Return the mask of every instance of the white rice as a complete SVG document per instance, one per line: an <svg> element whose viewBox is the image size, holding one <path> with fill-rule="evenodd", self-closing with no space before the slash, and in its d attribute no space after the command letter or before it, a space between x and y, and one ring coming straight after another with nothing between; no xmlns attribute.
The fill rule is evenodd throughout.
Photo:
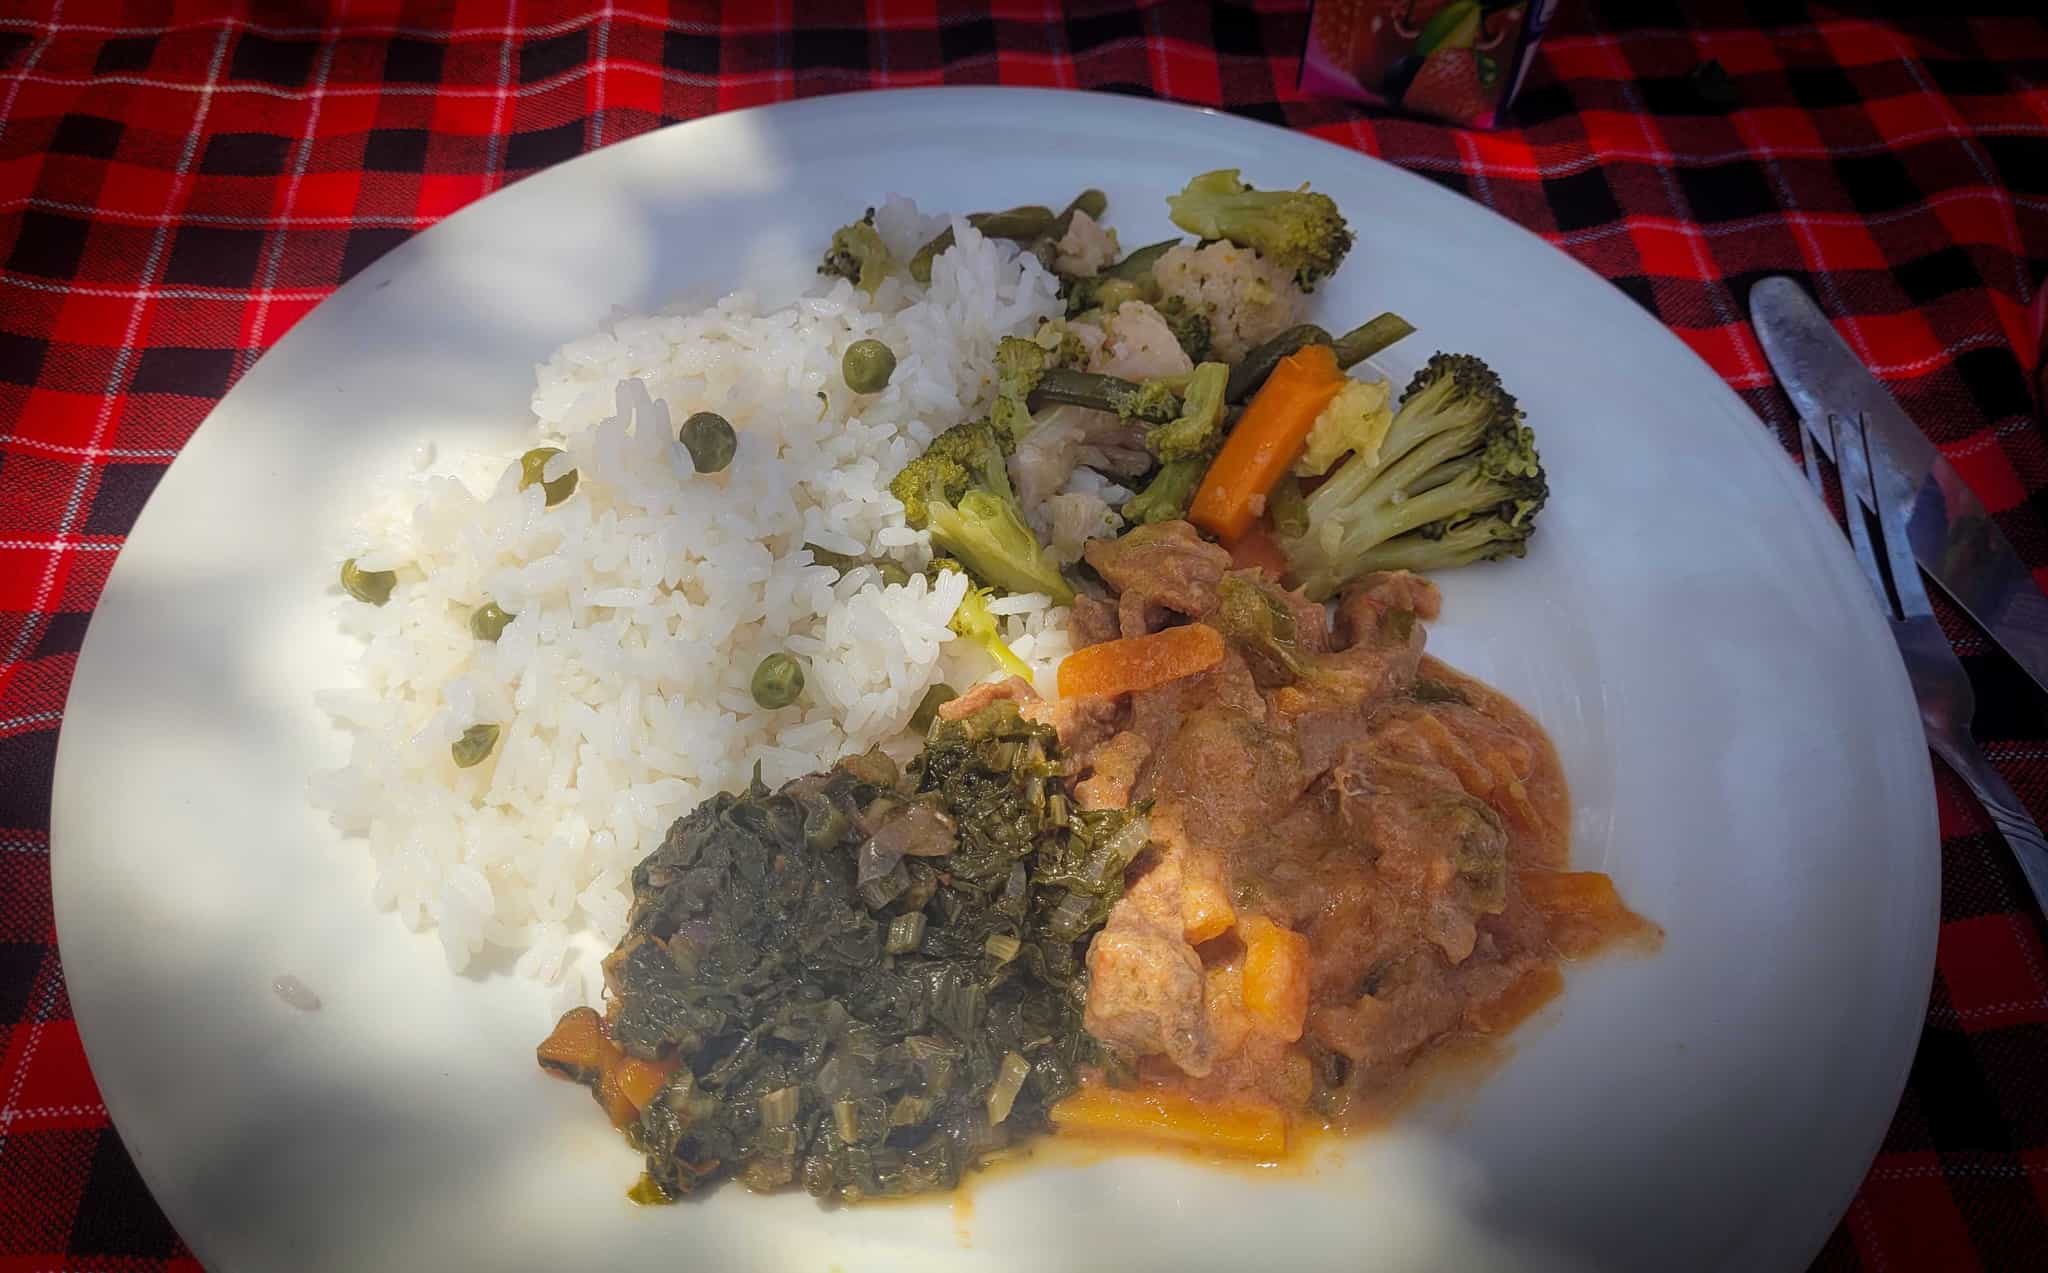
<svg viewBox="0 0 2048 1273"><path fill-rule="evenodd" d="M956 248L935 263L929 289L893 277L871 302L843 280L820 284L792 305L766 312L743 290L698 313L627 316L564 346L537 370L531 443L562 447L545 476L577 471L575 494L549 509L539 485L520 491L517 451L394 480L390 501L341 550L366 569L396 569L401 581L385 607L342 600L339 621L365 644L346 686L321 694L320 704L354 736L348 765L316 776L311 795L375 860L374 900L416 930L434 929L458 972L492 947L516 953L516 971L558 987L558 1004L596 1001L596 958L622 935L632 869L682 813L716 792L742 787L757 762L771 785L879 743L907 755L906 722L931 684L964 686L994 672L990 660L945 628L966 584L957 573L885 588L874 570L814 566L804 544L922 567L931 555L925 534L908 528L886 482L937 431L986 409L995 343L1059 312L1055 280L1029 256L955 221ZM1065 612L1041 595L998 602L1013 647L1050 693L1052 668L1066 651ZM697 476L675 426L697 409L719 411L738 431L738 454L723 475ZM779 650L806 661L806 690L795 706L769 712L753 704L748 684L759 659ZM841 351L862 337L882 338L898 355L897 371L882 394L853 396L838 374ZM878 230L902 258L943 224L894 199L877 211ZM453 765L449 744L480 721L501 728L491 756L469 770ZM470 636L468 614L489 599L516 616L494 645ZM412 464L433 464L432 441L423 441Z"/></svg>

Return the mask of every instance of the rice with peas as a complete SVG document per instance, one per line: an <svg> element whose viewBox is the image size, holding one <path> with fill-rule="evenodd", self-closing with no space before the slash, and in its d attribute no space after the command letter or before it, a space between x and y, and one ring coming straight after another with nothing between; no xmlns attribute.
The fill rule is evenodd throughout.
<svg viewBox="0 0 2048 1273"><path fill-rule="evenodd" d="M988 658L945 627L967 584L953 571L927 582L928 537L908 527L886 483L937 431L987 408L996 342L1061 312L1056 280L1028 255L955 221L956 247L936 262L928 289L893 275L872 300L840 279L770 312L741 291L700 312L623 318L560 349L537 371L532 444L561 447L544 476L577 471L574 494L550 508L539 484L520 490L517 452L410 480L340 548L366 570L397 570L400 583L382 608L344 600L339 621L365 644L348 686L321 694L321 705L353 735L349 763L315 778L312 797L375 859L374 900L417 930L433 928L458 972L491 947L516 953L517 972L557 987L558 1006L597 999L596 958L623 934L633 865L659 843L672 821L711 794L744 786L756 762L771 785L880 743L907 756L906 723L931 684L965 686L994 672ZM1015 651L1035 668L1043 691L1067 646L1064 610L1035 595L996 601ZM675 427L697 409L720 412L738 432L737 454L722 475L696 475ZM899 357L892 381L880 394L852 395L838 369L845 346L866 336L883 340ZM748 684L758 662L778 650L803 660L807 687L795 705L769 712L754 704ZM945 223L895 199L878 210L877 227L901 260ZM893 559L914 572L907 584L885 586L871 567L841 572L813 562L807 544L844 554ZM475 723L498 724L498 743L480 765L456 768L449 746ZM471 636L468 615L489 600L516 616L494 644Z"/></svg>

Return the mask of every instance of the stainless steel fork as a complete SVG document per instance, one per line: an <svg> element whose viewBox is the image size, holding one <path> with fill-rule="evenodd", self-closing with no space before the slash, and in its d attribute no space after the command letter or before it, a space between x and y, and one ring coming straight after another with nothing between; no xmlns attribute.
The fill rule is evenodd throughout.
<svg viewBox="0 0 2048 1273"><path fill-rule="evenodd" d="M1928 746L1970 787L2008 843L2040 907L2048 913L2048 842L2007 783L1986 761L1970 731L1975 705L1971 683L1932 613L1898 508L1876 497L1868 436L1863 419L1841 420L1831 415L1824 420L1838 468L1844 515L1854 553L1886 613L1919 705ZM1816 423L1802 420L1800 438L1805 471L1817 495L1826 503L1826 488L1821 464L1814 449Z"/></svg>

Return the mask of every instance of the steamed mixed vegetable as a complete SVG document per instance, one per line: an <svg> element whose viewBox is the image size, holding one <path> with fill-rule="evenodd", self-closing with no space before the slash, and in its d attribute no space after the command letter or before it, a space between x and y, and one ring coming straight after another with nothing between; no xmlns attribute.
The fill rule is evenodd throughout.
<svg viewBox="0 0 2048 1273"><path fill-rule="evenodd" d="M1029 337L1000 342L988 415L947 429L890 484L908 518L985 588L1072 599L1075 544L1062 542L1054 501L1104 500L1098 516L1078 518L1095 534L1182 518L1318 601L1369 572L1397 568L1428 572L1522 554L1548 493L1542 465L1515 399L1476 355L1438 353L1397 397L1384 380L1352 376L1351 370L1414 331L1399 315L1385 312L1338 336L1304 318L1307 293L1341 266L1354 236L1332 199L1310 190L1254 190L1232 169L1199 175L1167 202L1172 221L1196 240L1169 239L1123 253L1101 220L1107 200L1087 190L1058 213L1037 205L967 217L983 233L1021 242L1060 277L1069 312ZM837 233L820 269L871 288L893 268L868 216ZM921 283L952 240L947 230L904 266Z"/></svg>

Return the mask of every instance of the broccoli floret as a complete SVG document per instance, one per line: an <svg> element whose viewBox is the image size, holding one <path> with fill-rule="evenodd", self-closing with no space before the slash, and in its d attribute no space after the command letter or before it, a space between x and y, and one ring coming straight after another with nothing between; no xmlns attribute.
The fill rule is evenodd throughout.
<svg viewBox="0 0 2048 1273"><path fill-rule="evenodd" d="M1002 669L1029 682L1033 679L1031 669L1014 652L1003 639L999 622L987 606L993 594L990 589L970 586L947 625L955 634L973 641L989 654Z"/></svg>
<svg viewBox="0 0 2048 1273"><path fill-rule="evenodd" d="M1437 522L1381 543L1360 556L1359 568L1364 571L1410 570L1419 572L1454 568L1483 560L1517 558L1526 555L1526 542L1534 527L1529 517L1517 523L1496 510L1448 523Z"/></svg>
<svg viewBox="0 0 2048 1273"><path fill-rule="evenodd" d="M1011 448L1032 426L1028 399L1046 369L1048 358L1046 350L1030 339L1006 337L999 342L995 357L997 375L996 398L991 410L991 421L1000 434L1007 435Z"/></svg>
<svg viewBox="0 0 2048 1273"><path fill-rule="evenodd" d="M1184 297L1173 295L1159 301L1153 306L1172 331L1181 348L1193 362L1200 363L1210 356L1212 345L1211 321L1207 313L1189 304Z"/></svg>
<svg viewBox="0 0 2048 1273"><path fill-rule="evenodd" d="M1329 471L1347 452L1377 459L1381 443L1393 420L1389 389L1385 382L1349 380L1318 416L1311 429L1304 450L1293 471L1300 476L1319 476Z"/></svg>
<svg viewBox="0 0 2048 1273"><path fill-rule="evenodd" d="M955 425L935 437L921 456L911 462L890 482L890 491L905 506L907 523L922 530L928 522L927 501L935 490L942 499L957 500L976 482L975 468L986 447L993 446L1002 457L1014 450L1014 440L1005 432L994 429L988 420L974 420Z"/></svg>
<svg viewBox="0 0 2048 1273"><path fill-rule="evenodd" d="M1067 280L1062 291L1067 301L1067 316L1072 317L1097 309L1112 311L1124 301L1135 299L1150 302L1158 296L1158 286L1153 274L1153 268L1162 256L1181 241L1175 238L1135 249L1117 262L1088 277Z"/></svg>
<svg viewBox="0 0 2048 1273"><path fill-rule="evenodd" d="M1149 427L1144 438L1147 449L1162 462L1211 455L1221 444L1224 432L1225 390L1229 375L1229 365L1219 362L1205 362L1196 367L1189 377L1182 399L1180 414L1170 422Z"/></svg>
<svg viewBox="0 0 2048 1273"><path fill-rule="evenodd" d="M904 504L908 523L927 528L936 546L959 561L973 580L1008 591L1045 593L1061 604L1071 603L1074 592L1029 526L1009 481L1000 440L1003 433L982 420L948 430L891 482L891 491Z"/></svg>
<svg viewBox="0 0 2048 1273"><path fill-rule="evenodd" d="M1514 398L1478 357L1437 354L1409 384L1376 455L1354 452L1307 499L1307 531L1281 542L1293 573L1313 599L1327 598L1355 576L1398 563L1409 569L1444 569L1491 557L1518 556L1548 493L1542 463Z"/></svg>
<svg viewBox="0 0 2048 1273"><path fill-rule="evenodd" d="M1292 272L1304 292L1338 268L1354 239L1333 199L1305 188L1297 191L1257 191L1241 182L1237 169L1223 169L1198 176L1178 195L1168 200L1171 219L1177 226L1206 240L1222 239L1252 251Z"/></svg>
<svg viewBox="0 0 2048 1273"><path fill-rule="evenodd" d="M874 224L875 209L869 208L862 219L837 230L818 270L821 275L847 278L872 297L881 285L891 265L890 255Z"/></svg>
<svg viewBox="0 0 2048 1273"><path fill-rule="evenodd" d="M1122 505L1121 514L1133 526L1179 519L1185 516L1210 462L1208 454L1164 463L1143 489Z"/></svg>
<svg viewBox="0 0 2048 1273"><path fill-rule="evenodd" d="M1046 354L1046 366L1052 368L1078 368L1084 366L1088 358L1088 348L1079 335L1072 331L1065 320L1056 318L1042 321L1032 339Z"/></svg>

